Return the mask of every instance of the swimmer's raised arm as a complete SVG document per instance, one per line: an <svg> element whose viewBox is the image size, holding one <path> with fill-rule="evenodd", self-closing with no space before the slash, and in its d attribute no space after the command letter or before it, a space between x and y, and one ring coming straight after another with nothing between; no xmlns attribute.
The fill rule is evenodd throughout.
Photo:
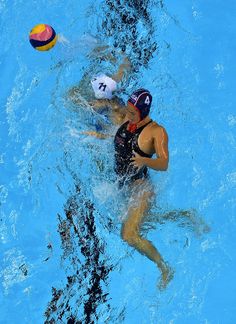
<svg viewBox="0 0 236 324"><path fill-rule="evenodd" d="M112 76L112 79L116 81L116 82L120 82L125 74L129 72L131 68L131 63L130 61L126 56L123 61L119 67L118 66L118 70L117 73Z"/></svg>
<svg viewBox="0 0 236 324"><path fill-rule="evenodd" d="M117 61L117 59L116 57L114 48L111 48L107 45L100 45L96 47L95 47L89 56L94 57L101 57L105 60L112 62L114 65ZM131 67L131 63L129 59L126 57L124 57L123 61L118 68L118 70L111 78L117 82L120 82L122 79L125 73L129 72ZM120 52L118 56L121 55ZM124 53L121 54L124 55Z"/></svg>
<svg viewBox="0 0 236 324"><path fill-rule="evenodd" d="M113 52L108 45L99 45L93 49L88 55L89 58L94 58L98 59L99 58L103 60L110 61L114 63L116 63L116 57L115 57Z"/></svg>

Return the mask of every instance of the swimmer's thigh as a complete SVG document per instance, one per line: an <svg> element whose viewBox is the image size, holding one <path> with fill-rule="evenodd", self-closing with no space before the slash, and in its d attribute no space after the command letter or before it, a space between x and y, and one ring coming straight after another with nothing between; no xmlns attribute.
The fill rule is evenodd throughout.
<svg viewBox="0 0 236 324"><path fill-rule="evenodd" d="M125 226L134 227L137 231L144 220L147 212L149 209L151 205L153 195L154 195L152 186L149 181L150 180L144 179L140 179L135 181L132 185L131 190L131 197L129 201L128 213L127 218L124 223Z"/></svg>

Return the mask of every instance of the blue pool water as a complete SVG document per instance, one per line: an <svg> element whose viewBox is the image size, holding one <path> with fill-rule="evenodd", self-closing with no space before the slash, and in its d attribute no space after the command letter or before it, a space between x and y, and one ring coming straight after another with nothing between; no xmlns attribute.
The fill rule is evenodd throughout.
<svg viewBox="0 0 236 324"><path fill-rule="evenodd" d="M235 324L236 287L235 194L236 181L235 158L236 139L235 88L235 17L236 5L232 2L194 0L176 1L92 1L79 3L75 1L8 1L0 0L0 23L1 39L0 62L1 75L0 82L0 214L0 323L110 323ZM175 269L175 276L165 291L161 292L156 288L159 273L154 265L123 242L119 234L124 207L113 182L113 152L112 139L101 141L82 135L82 131L91 129L93 120L102 118L84 107L75 110L65 97L68 89L77 83L88 69L106 68L111 72L116 68L102 61L99 67L86 56L93 46L93 37L101 39L105 43L125 50L132 59L135 69L124 88L123 99L136 87L143 86L149 88L154 97L151 117L166 127L169 137L170 164L167 172L161 173L150 172L156 191L156 200L152 211L154 222L145 225L145 234L158 248L165 259ZM51 51L43 53L35 51L28 42L28 33L37 23L47 23L68 40L69 44L58 44ZM210 229L208 233L197 233L191 225L182 221L156 221L155 214L181 210L194 210Z"/></svg>

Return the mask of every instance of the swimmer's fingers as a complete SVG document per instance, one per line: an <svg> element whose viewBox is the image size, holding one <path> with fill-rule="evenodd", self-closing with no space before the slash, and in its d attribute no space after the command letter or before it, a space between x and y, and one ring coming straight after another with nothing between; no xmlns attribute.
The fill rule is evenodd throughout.
<svg viewBox="0 0 236 324"><path fill-rule="evenodd" d="M138 163L132 162L129 164L134 167L134 169L135 167L137 172L141 170L143 168L140 166L136 164Z"/></svg>
<svg viewBox="0 0 236 324"><path fill-rule="evenodd" d="M139 157L138 154L133 151L133 155L135 155L130 158L131 161L133 161L129 164L136 166L138 166L137 162L139 161L137 161Z"/></svg>
<svg viewBox="0 0 236 324"><path fill-rule="evenodd" d="M142 159L141 155L140 155L133 150L132 152L133 156L132 158L131 156L131 160L136 161L134 160L141 159Z"/></svg>
<svg viewBox="0 0 236 324"><path fill-rule="evenodd" d="M144 161L142 156L141 156L137 153L133 151L134 156L133 157L132 156L130 160L132 161L131 164L132 165L140 169L141 168L144 166Z"/></svg>
<svg viewBox="0 0 236 324"><path fill-rule="evenodd" d="M134 161L129 164L137 168L139 167L137 163Z"/></svg>
<svg viewBox="0 0 236 324"><path fill-rule="evenodd" d="M140 167L137 162L135 157L133 157L129 160L133 161L129 164L137 168L138 169L140 169Z"/></svg>

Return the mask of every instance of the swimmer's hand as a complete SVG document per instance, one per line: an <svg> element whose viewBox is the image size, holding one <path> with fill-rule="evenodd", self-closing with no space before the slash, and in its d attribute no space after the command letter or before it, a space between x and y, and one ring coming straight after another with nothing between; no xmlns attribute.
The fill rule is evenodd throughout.
<svg viewBox="0 0 236 324"><path fill-rule="evenodd" d="M116 63L117 60L112 52L113 52L109 45L106 45L98 44L98 46L96 46L88 56L90 58L99 58L103 60L113 62L111 63Z"/></svg>
<svg viewBox="0 0 236 324"><path fill-rule="evenodd" d="M110 137L112 136L108 134L104 134L94 131L84 131L80 133L80 134L92 136L100 139L105 139L109 137Z"/></svg>
<svg viewBox="0 0 236 324"><path fill-rule="evenodd" d="M118 69L117 73L112 76L112 79L116 81L116 82L120 82L126 73L128 73L131 69L131 64L130 60L126 57L125 56L122 63L118 68Z"/></svg>
<svg viewBox="0 0 236 324"><path fill-rule="evenodd" d="M131 159L132 162L130 164L137 168L138 170L145 166L145 159L137 153L133 151L134 156Z"/></svg>

